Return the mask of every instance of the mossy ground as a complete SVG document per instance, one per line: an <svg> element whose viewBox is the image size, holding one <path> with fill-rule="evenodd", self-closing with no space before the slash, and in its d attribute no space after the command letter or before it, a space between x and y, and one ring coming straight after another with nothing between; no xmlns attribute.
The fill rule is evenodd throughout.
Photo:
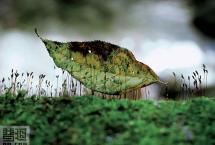
<svg viewBox="0 0 215 145"><path fill-rule="evenodd" d="M32 145L65 145L69 144L76 145L182 145L186 144L205 145L215 145L215 100L207 98L198 98L186 101L167 101L169 100L157 101L141 100L137 101L127 100L106 100L95 97L86 96L71 98L60 97L58 98L50 98L42 97L37 100L31 98L23 99L20 97L13 97L9 95L0 97L0 125L29 125L31 129L30 141Z"/></svg>

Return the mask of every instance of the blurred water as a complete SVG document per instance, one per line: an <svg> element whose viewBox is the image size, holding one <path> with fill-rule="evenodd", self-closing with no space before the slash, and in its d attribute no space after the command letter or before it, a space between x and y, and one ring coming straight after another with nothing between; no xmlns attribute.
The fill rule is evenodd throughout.
<svg viewBox="0 0 215 145"><path fill-rule="evenodd" d="M136 58L152 67L162 78L166 78L167 76L171 75L173 71L179 74L182 73L187 76L197 69L201 69L202 64L205 63L209 70L209 85L215 85L215 63L214 59L215 53L211 48L215 46L214 41L206 40L200 36L195 31L190 24L190 12L189 10L182 1L142 1L136 5L130 10L122 14L117 18L113 24L114 30L113 32L105 33L92 31L89 35L83 35L76 30L70 29L53 24L47 31L40 32L43 37L54 40L63 41L78 41L99 39L113 43L129 49L133 52ZM32 32L27 32L17 29L2 31L0 37L0 78L4 77L9 75L12 68L17 69L22 72L33 72L37 75L43 73L47 75L47 79L54 81L56 75L62 73L58 68L57 72L53 70L54 64L52 60L48 55L44 46L34 33L32 28ZM152 97L157 95L156 93L151 95Z"/></svg>

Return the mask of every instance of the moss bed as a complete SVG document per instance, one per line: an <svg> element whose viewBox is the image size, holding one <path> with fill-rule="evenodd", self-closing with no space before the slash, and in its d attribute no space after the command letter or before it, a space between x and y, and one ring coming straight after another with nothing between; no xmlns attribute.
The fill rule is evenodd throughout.
<svg viewBox="0 0 215 145"><path fill-rule="evenodd" d="M25 99L21 96L14 96L6 94L8 95L0 96L0 125L23 125L29 125L31 130L30 137L30 144L33 145L112 145L182 145L186 144L205 145L215 145L215 99L205 97L197 98L185 101L179 101L161 100L157 101L143 100L105 100L97 97L89 96L75 97L71 98L67 97L57 97L55 98L41 97L37 99L33 98L29 98Z"/></svg>

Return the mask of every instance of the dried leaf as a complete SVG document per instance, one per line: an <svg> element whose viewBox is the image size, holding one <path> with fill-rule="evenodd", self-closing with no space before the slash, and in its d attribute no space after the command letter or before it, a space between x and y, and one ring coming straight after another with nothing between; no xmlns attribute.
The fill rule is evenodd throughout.
<svg viewBox="0 0 215 145"><path fill-rule="evenodd" d="M41 38L36 31L36 33L43 42L48 50L49 54L53 59L56 65L57 66L69 72L72 76L78 80L85 86L95 91L104 93L109 94L119 94L131 90L143 87L157 82L161 82L159 78L150 67L136 60L133 54L128 49L122 48L116 45L98 40L94 41L76 42L61 42L53 41Z"/></svg>

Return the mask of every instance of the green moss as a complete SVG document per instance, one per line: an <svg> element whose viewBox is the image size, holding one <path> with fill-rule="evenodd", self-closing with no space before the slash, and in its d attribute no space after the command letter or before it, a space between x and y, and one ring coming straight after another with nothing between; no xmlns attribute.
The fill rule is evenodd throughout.
<svg viewBox="0 0 215 145"><path fill-rule="evenodd" d="M72 98L52 98L40 97L37 101L33 98L23 99L17 99L9 94L6 95L9 95L0 97L0 125L29 125L31 129L31 136L30 140L32 145L45 144L59 144L65 145L69 144L80 145L182 145L186 144L205 145L211 145L215 144L215 115L215 100L207 98L198 98L187 101L153 101L141 100L137 101L125 100L104 100L97 97L91 97L87 96Z"/></svg>

